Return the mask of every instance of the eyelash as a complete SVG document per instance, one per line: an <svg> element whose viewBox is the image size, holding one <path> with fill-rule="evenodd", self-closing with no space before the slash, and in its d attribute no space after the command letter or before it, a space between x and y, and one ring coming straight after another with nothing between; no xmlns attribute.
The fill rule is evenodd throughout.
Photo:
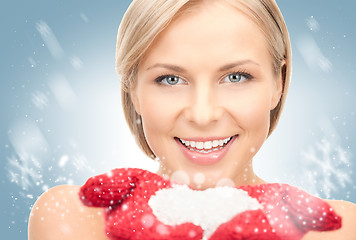
<svg viewBox="0 0 356 240"><path fill-rule="evenodd" d="M228 74L223 77L221 81L222 81L228 77L234 75L238 75L244 78L246 79L244 80L239 80L238 82L234 82L230 81L230 83L237 83L246 81L251 80L254 78L252 75L245 71L235 71L237 72L233 72Z"/></svg>
<svg viewBox="0 0 356 240"><path fill-rule="evenodd" d="M228 74L223 77L221 81L222 81L228 77L232 75L239 75L244 78L245 78L245 80L241 80L238 82L234 82L230 81L230 83L237 83L245 81L252 80L254 77L252 75L245 71L237 71ZM185 81L179 75L169 74L165 74L158 77L154 80L157 84L164 85L173 86L177 84L162 83L163 80L169 77L172 77L177 78L182 81Z"/></svg>
<svg viewBox="0 0 356 240"><path fill-rule="evenodd" d="M158 77L154 80L155 82L161 85L164 85L173 86L173 84L168 84L162 83L163 80L169 77L173 77L176 78L174 77L180 78L178 79L184 81L179 75L169 74L164 74L166 75L162 75Z"/></svg>

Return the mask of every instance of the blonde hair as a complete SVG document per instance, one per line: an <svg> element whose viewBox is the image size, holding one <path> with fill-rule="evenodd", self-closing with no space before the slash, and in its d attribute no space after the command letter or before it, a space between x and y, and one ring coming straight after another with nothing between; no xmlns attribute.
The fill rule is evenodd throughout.
<svg viewBox="0 0 356 240"><path fill-rule="evenodd" d="M155 156L148 144L145 137L140 117L135 110L130 95L131 89L135 86L138 68L143 57L156 38L169 24L172 20L205 0L133 0L126 12L119 27L117 39L116 58L116 69L121 79L121 84L122 104L126 120L132 133L133 133L140 148L150 157L154 158ZM261 29L264 34L269 45L269 50L273 60L273 67L277 76L282 73L283 87L282 95L278 104L270 113L270 124L268 136L272 133L277 124L284 106L290 81L291 69L291 49L288 31L282 15L275 1L271 0L218 0L227 3L248 15Z"/></svg>

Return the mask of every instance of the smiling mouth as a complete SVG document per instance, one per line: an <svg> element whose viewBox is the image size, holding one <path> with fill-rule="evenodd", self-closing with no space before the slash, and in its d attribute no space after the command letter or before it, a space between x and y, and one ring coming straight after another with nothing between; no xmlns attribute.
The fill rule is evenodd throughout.
<svg viewBox="0 0 356 240"><path fill-rule="evenodd" d="M209 141L199 141L185 140L180 138L176 138L183 146L191 151L201 153L209 153L221 150L222 149L229 143L234 136L232 136L227 138L221 139L217 139Z"/></svg>

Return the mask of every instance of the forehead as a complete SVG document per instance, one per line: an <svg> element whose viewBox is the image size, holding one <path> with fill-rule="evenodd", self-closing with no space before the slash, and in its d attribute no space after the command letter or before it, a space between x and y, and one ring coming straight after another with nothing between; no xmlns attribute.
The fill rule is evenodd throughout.
<svg viewBox="0 0 356 240"><path fill-rule="evenodd" d="M188 62L193 62L194 59L199 60L199 55L203 55L210 58L219 58L224 57L228 59L241 57L248 58L254 58L258 57L262 61L271 60L268 53L268 44L260 27L245 13L229 4L222 4L218 1L203 1L203 2L183 11L171 22L165 30L161 32L150 47L145 56L143 63L155 59L169 59L176 56L180 56L189 60Z"/></svg>

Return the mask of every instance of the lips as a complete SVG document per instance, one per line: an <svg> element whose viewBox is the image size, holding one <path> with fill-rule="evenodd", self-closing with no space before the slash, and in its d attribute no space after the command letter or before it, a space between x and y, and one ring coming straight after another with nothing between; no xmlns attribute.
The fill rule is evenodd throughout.
<svg viewBox="0 0 356 240"><path fill-rule="evenodd" d="M229 149L231 145L239 135L235 135L230 137L224 138L196 139L187 139L175 138L176 141L185 157L192 162L197 164L204 165L208 165L213 164L221 160L225 155Z"/></svg>

